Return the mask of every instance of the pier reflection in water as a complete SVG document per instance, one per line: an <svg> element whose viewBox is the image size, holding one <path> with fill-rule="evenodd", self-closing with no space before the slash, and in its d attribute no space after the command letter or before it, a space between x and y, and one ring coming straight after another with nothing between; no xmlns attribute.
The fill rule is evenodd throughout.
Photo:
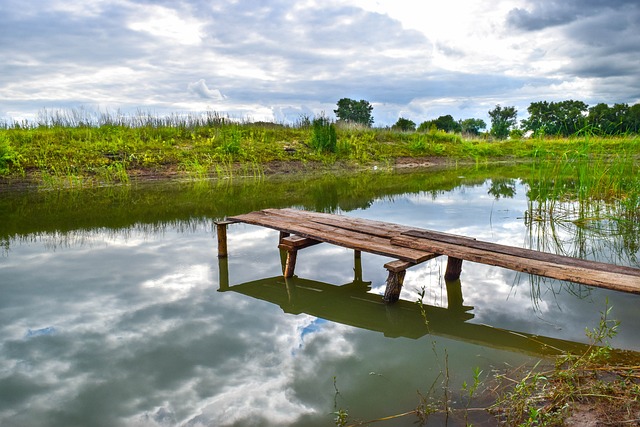
<svg viewBox="0 0 640 427"><path fill-rule="evenodd" d="M403 300L391 305L385 304L380 295L370 293L371 283L362 280L361 257L354 256L354 280L341 286L297 277L275 276L235 285L230 284L227 258L218 258L220 292L234 292L278 305L287 314L305 314L346 325L382 333L385 337L418 339L426 335L433 335L503 350L518 352L534 356L558 355L564 352L581 353L588 349L586 344L472 323L474 307L464 305L461 280L446 281L447 308Z"/></svg>

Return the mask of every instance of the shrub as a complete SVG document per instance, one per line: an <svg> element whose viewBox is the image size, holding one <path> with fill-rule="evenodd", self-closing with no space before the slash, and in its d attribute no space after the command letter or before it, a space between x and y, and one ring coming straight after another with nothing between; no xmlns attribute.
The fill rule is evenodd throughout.
<svg viewBox="0 0 640 427"><path fill-rule="evenodd" d="M9 144L5 137L0 139L0 175L9 173L9 166L14 163L18 161L18 155L15 151Z"/></svg>
<svg viewBox="0 0 640 427"><path fill-rule="evenodd" d="M322 152L335 152L337 144L337 136L335 126L328 118L321 116L313 120L310 145L314 150Z"/></svg>

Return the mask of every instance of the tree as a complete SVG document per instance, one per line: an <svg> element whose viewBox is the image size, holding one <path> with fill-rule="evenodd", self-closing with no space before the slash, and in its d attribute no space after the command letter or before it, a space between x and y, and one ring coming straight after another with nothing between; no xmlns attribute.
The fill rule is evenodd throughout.
<svg viewBox="0 0 640 427"><path fill-rule="evenodd" d="M486 129L486 124L483 119L471 118L459 121L461 132L472 135L479 135L481 129Z"/></svg>
<svg viewBox="0 0 640 427"><path fill-rule="evenodd" d="M636 133L636 134L640 132L640 103L637 103L629 108L625 122L626 123L627 131L632 133Z"/></svg>
<svg viewBox="0 0 640 427"><path fill-rule="evenodd" d="M460 132L461 128L459 123L455 121L451 115L445 115L443 116L439 116L434 122L436 128L442 130L446 132Z"/></svg>
<svg viewBox="0 0 640 427"><path fill-rule="evenodd" d="M532 102L527 109L530 118L522 120L523 129L531 131L536 135L543 135L546 133L554 133L549 131L553 118L548 101Z"/></svg>
<svg viewBox="0 0 640 427"><path fill-rule="evenodd" d="M569 100L558 102L550 102L544 101L531 103L527 110L530 114L529 118L522 121L523 129L533 131L536 135L543 134L569 136L581 131L586 126L587 122L586 114L588 110L588 105L581 101Z"/></svg>
<svg viewBox="0 0 640 427"><path fill-rule="evenodd" d="M340 121L355 123L358 123L370 127L373 123L372 112L373 108L368 101L364 100L356 101L349 98L342 98L337 103L337 108L334 112Z"/></svg>
<svg viewBox="0 0 640 427"><path fill-rule="evenodd" d="M588 105L581 101L569 100L550 104L553 108L552 110L556 117L557 134L568 136L575 134L584 129L587 123L586 116L588 109Z"/></svg>
<svg viewBox="0 0 640 427"><path fill-rule="evenodd" d="M428 132L434 130L438 129L437 128L435 124L435 120L426 120L428 121L423 121L419 126L417 130L419 132Z"/></svg>
<svg viewBox="0 0 640 427"><path fill-rule="evenodd" d="M400 117L398 120L392 127L393 130L404 131L415 131L416 127L416 126L415 122L411 121L411 120Z"/></svg>
<svg viewBox="0 0 640 427"><path fill-rule="evenodd" d="M498 104L494 109L489 111L488 113L492 120L491 134L497 138L504 139L508 137L510 130L517 122L517 110L514 106L502 107Z"/></svg>

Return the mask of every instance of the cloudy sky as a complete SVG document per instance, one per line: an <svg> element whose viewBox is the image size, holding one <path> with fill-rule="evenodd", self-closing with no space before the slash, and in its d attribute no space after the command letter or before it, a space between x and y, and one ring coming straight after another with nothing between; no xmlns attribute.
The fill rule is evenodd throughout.
<svg viewBox="0 0 640 427"><path fill-rule="evenodd" d="M476 117L488 120L487 111L497 104L517 106L520 118L526 117L526 108L532 101L578 99L591 104L624 102L632 104L640 101L640 3L636 0L450 0L446 1L364 0L247 1L235 0L0 0L0 121L35 119L42 110L82 109L101 112L151 112L157 115L215 111L239 118L254 120L295 121L301 114L312 115L324 112L331 116L338 98L367 99L374 107L375 125L391 125L401 116L419 122L449 113L457 119Z"/></svg>

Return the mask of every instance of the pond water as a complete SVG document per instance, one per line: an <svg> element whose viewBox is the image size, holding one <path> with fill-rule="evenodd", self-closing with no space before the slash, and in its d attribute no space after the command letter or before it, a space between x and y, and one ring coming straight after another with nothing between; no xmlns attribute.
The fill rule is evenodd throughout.
<svg viewBox="0 0 640 427"><path fill-rule="evenodd" d="M463 383L473 383L474 369L479 368L481 380L489 382L495 373L534 363L559 348L581 350L588 341L584 328L595 328L608 301L612 317L621 322L613 347L640 351L637 327L637 296L534 277L495 267L465 262L460 282L444 283L445 256L408 269L400 302L392 307L381 304L388 258L364 253L358 261L350 250L323 244L299 252L295 278L283 281L276 231L237 223L228 227L229 258L217 259L214 220L258 209L291 207L387 221L463 235L520 247L538 247L636 267L639 253L634 239L566 223L554 224L530 220L534 204L522 169L471 169L404 173L367 173L351 176L290 177L89 189L80 191L44 191L0 194L0 386L0 426L333 426L336 412L348 413L349 420L371 420L414 410L422 400L450 398L452 407L465 407ZM426 425L465 425L462 413L447 418L434 414ZM408 415L380 425L415 425L417 417ZM483 414L468 413L475 425L493 425ZM420 297L428 320L426 325L417 302Z"/></svg>

